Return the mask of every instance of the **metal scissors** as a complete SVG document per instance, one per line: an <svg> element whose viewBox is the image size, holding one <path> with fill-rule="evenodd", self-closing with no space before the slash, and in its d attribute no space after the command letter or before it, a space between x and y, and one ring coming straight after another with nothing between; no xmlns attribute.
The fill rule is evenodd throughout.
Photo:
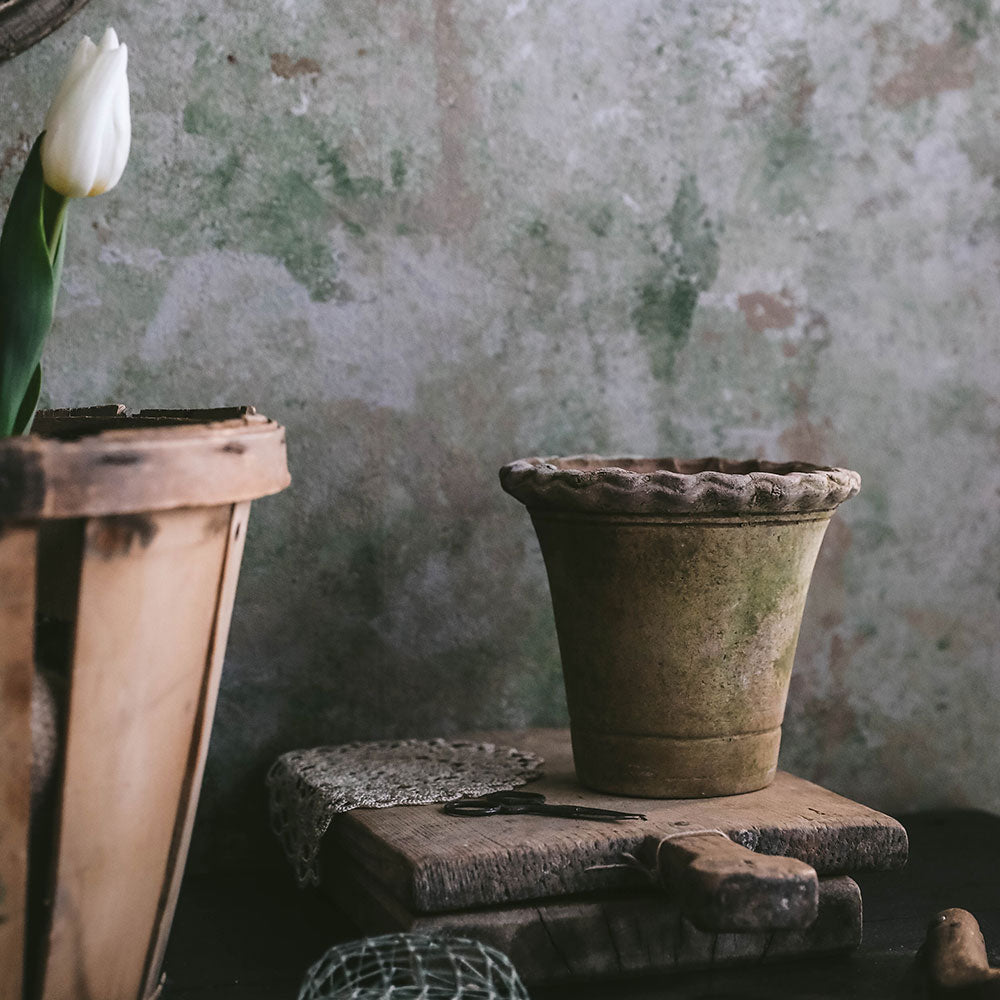
<svg viewBox="0 0 1000 1000"><path fill-rule="evenodd" d="M448 815L463 817L476 817L500 814L525 814L608 821L627 819L647 820L645 815L614 810L564 804L548 804L543 793L523 791L499 791L476 797L459 798L444 805L443 810Z"/></svg>

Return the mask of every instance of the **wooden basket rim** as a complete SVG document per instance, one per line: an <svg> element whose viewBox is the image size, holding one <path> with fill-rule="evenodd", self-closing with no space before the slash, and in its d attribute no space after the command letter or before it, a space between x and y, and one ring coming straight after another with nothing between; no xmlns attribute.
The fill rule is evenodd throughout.
<svg viewBox="0 0 1000 1000"><path fill-rule="evenodd" d="M132 416L120 405L75 410L42 412L37 419L39 430L28 435L0 440L0 518L21 520L99 516L239 502L279 492L289 484L284 427L247 406L201 410L144 410Z"/></svg>

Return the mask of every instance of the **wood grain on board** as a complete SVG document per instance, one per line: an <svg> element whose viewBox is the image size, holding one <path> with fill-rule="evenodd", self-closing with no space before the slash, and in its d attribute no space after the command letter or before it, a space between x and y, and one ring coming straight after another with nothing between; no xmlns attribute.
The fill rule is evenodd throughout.
<svg viewBox="0 0 1000 1000"><path fill-rule="evenodd" d="M591 792L579 785L573 772L568 729L486 733L486 739L540 754L545 760L545 776L530 786L554 801L646 813L647 821L629 820L612 823L523 815L468 818L446 816L437 805L353 811L336 818L324 842L324 866L345 859L374 878L387 894L413 913L431 913L581 893L598 893L640 887L643 877L627 867L601 868L621 862L623 854L639 851L647 837L664 837L703 830L721 830L738 843L759 853L795 857L813 866L820 875L835 875L898 867L905 863L908 842L904 828L890 817L782 771L771 786L756 792L720 798L673 800L633 799Z"/></svg>
<svg viewBox="0 0 1000 1000"><path fill-rule="evenodd" d="M652 890L612 893L602 898L555 900L435 914L415 914L386 894L377 881L357 869L339 867L327 883L338 906L368 935L401 931L431 934L450 934L477 939L506 953L528 985L653 973L775 960L795 956L830 954L855 949L861 941L862 909L860 890L851 878L842 876L820 879L818 916L809 927L797 930L744 933L710 933L700 929L684 917L675 902Z"/></svg>

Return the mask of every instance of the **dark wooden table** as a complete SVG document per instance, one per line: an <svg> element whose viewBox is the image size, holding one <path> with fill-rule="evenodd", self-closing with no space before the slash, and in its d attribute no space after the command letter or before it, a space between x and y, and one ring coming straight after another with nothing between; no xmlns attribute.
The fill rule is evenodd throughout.
<svg viewBox="0 0 1000 1000"><path fill-rule="evenodd" d="M977 811L940 811L900 817L910 835L910 863L903 871L857 875L864 899L864 941L859 951L844 957L761 966L699 971L652 979L531 992L534 1000L736 1000L773 1000L777 998L870 998L876 1000L915 996L912 965L929 921L939 909L954 906L971 910L980 921L994 965L1000 965L1000 817ZM298 892L287 872L273 871L265 873L192 876L185 881L166 961L168 984L162 1000L295 1000L305 970L331 945L354 936L352 929L323 898L312 892Z"/></svg>

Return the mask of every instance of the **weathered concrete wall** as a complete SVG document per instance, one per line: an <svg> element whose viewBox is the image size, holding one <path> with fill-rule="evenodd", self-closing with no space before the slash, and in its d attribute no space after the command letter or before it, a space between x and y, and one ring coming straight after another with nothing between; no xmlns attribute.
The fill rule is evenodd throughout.
<svg viewBox="0 0 1000 1000"><path fill-rule="evenodd" d="M794 457L849 465L863 473L863 493L839 513L821 554L802 636L787 721L783 765L891 810L959 802L1000 809L1000 770L996 766L1000 550L1000 21L987 0L629 2L377 0L156 4L95 0L72 23L0 69L0 196L6 197L77 35L114 24L131 48L135 153L119 190L74 208L64 286L46 360L46 398L56 405L121 399L131 405L206 405L248 401L288 425L293 489L256 505L218 714L200 827L202 850L244 844L241 828L260 819L262 769L279 751L300 745L403 734L444 734L479 725L561 722L565 711L544 571L526 515L496 484L496 468L511 457L584 451Z"/></svg>

